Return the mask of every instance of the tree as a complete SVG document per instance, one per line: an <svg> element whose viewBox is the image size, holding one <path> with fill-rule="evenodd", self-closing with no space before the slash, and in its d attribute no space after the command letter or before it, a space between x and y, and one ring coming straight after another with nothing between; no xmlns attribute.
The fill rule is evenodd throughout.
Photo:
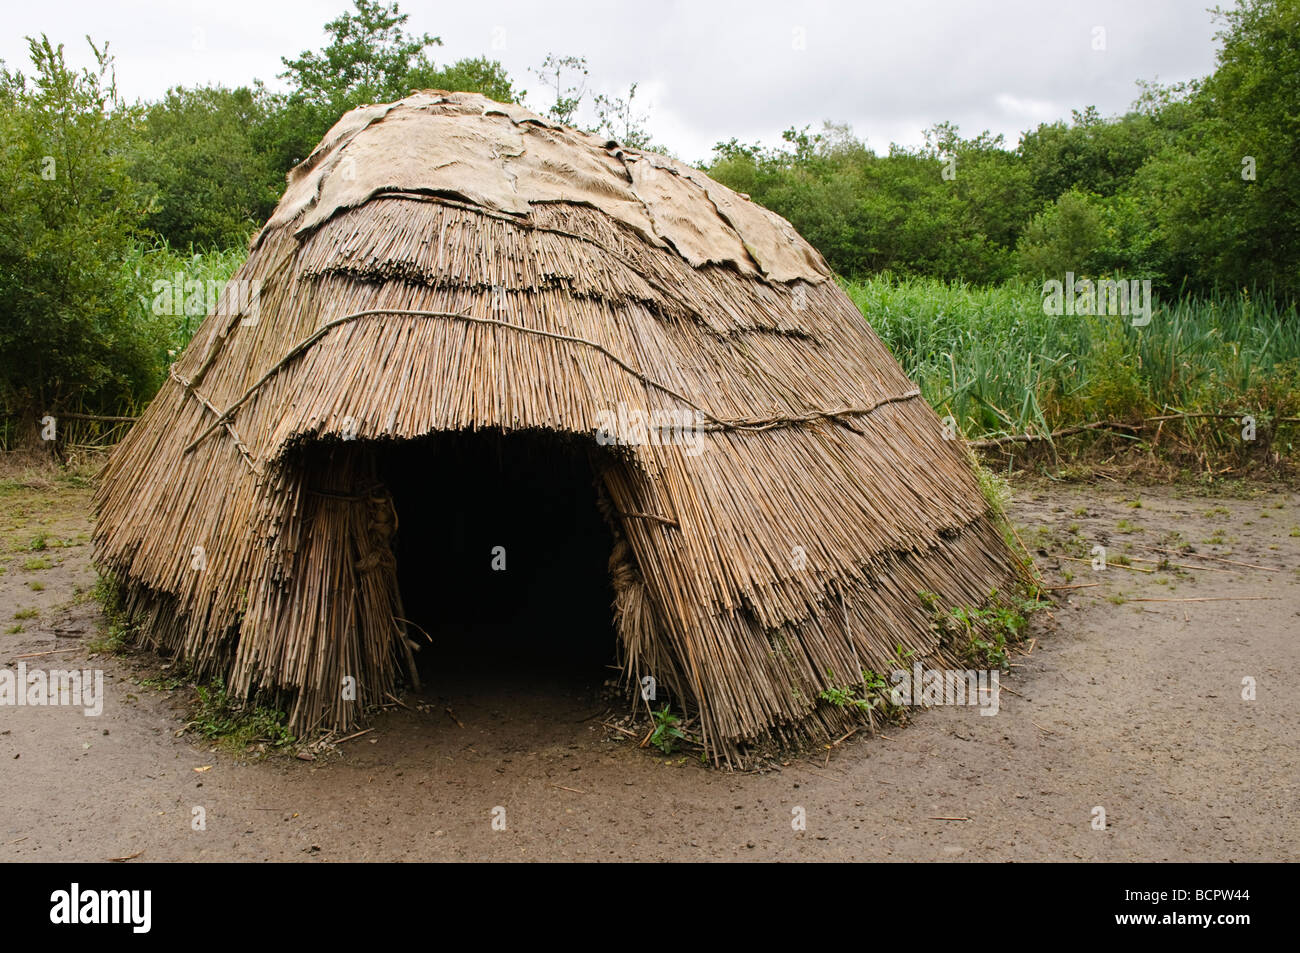
<svg viewBox="0 0 1300 953"><path fill-rule="evenodd" d="M1239 0L1234 9L1214 11L1224 27L1217 37L1223 42L1216 71L1205 81L1204 92L1212 103L1215 117L1207 135L1218 163L1202 182L1222 193L1210 201L1221 209L1226 219L1220 254L1210 256L1218 282L1235 287L1250 286L1277 291L1294 299L1300 292L1300 0Z"/></svg>
<svg viewBox="0 0 1300 953"><path fill-rule="evenodd" d="M440 69L429 54L442 40L427 33L409 34L404 28L410 15L400 11L398 3L385 4L376 0L353 0L356 7L324 25L332 40L320 51L305 51L296 58L281 58L286 70L279 75L291 85L287 95L273 95L259 82L256 94L269 100L269 120L258 134L259 147L269 155L270 165L282 175L305 158L337 120L349 110L366 103L388 102L408 96L413 89L434 88L482 93L501 102L514 102L518 96L501 63L483 58L464 59Z"/></svg>
<svg viewBox="0 0 1300 953"><path fill-rule="evenodd" d="M498 102L513 103L521 100L521 94L515 90L512 81L499 62L480 57L462 59L448 66L434 69L425 76L415 72L412 76L412 88L439 89L456 92L476 92Z"/></svg>
<svg viewBox="0 0 1300 953"><path fill-rule="evenodd" d="M258 147L257 130L267 122L266 103L249 88L204 87L194 89L172 88L161 101L148 105L131 171L136 178L150 186L154 198L145 220L147 226L175 246L224 247L241 243L270 215L283 188L284 178Z"/></svg>
<svg viewBox="0 0 1300 953"><path fill-rule="evenodd" d="M554 92L554 102L548 109L548 116L563 124L575 125L577 111L586 92L587 61L584 57L566 56L560 57L549 53L540 67L530 69ZM567 73L576 73L579 78L576 85L566 78Z"/></svg>
<svg viewBox="0 0 1300 953"><path fill-rule="evenodd" d="M292 85L291 99L329 109L337 115L363 102L386 102L409 93L409 78L412 73L433 71L427 50L441 45L441 39L429 34L411 35L402 30L410 15L401 12L396 2L389 5L373 0L354 0L355 12L347 11L325 25L325 30L332 38L330 43L320 52L304 51L297 59L281 58L286 70L279 75Z"/></svg>
<svg viewBox="0 0 1300 953"><path fill-rule="evenodd" d="M1064 193L1048 208L1034 217L1025 229L1018 248L1021 269L1026 275L1036 277L1063 277L1067 271L1080 275L1096 275L1101 264L1099 253L1104 241L1103 219L1094 196L1074 189Z"/></svg>
<svg viewBox="0 0 1300 953"><path fill-rule="evenodd" d="M117 96L109 53L91 43L96 65L79 73L67 67L62 46L54 47L45 36L28 40L34 73L31 79L0 65L0 233L0 402L20 420L19 440L33 446L39 439L38 419L48 414L55 416L76 396L104 405L120 400L141 399L151 394L157 344L150 328L133 323L133 288L122 267L143 208L143 196L127 173L126 153L135 116Z"/></svg>
<svg viewBox="0 0 1300 953"><path fill-rule="evenodd" d="M1071 189L1106 196L1119 192L1156 149L1152 116L1137 112L1112 120L1104 119L1092 105L1082 111L1072 110L1072 122L1043 123L1022 137L1018 153L1026 168L1035 198L1050 202Z"/></svg>
<svg viewBox="0 0 1300 953"><path fill-rule="evenodd" d="M1170 128L1159 149L1133 179L1132 195L1159 238L1154 248L1171 278L1195 292L1248 288L1289 301L1300 296L1300 114L1300 0L1240 0L1231 10L1214 10L1223 27L1217 36L1221 43L1215 72L1200 83L1168 88L1146 87L1141 105Z"/></svg>
<svg viewBox="0 0 1300 953"><path fill-rule="evenodd" d="M374 0L354 0L354 11L346 11L323 26L331 41L320 51L304 51L296 58L281 57L285 70L279 76L291 86L287 95L273 94L259 81L256 85L257 95L270 101L270 120L258 135L259 147L268 154L272 165L281 175L305 158L342 114L363 103L386 102L408 95L412 73L433 71L427 50L441 44L441 39L428 34L410 35L403 28L410 15L401 12L398 3L385 4Z"/></svg>
<svg viewBox="0 0 1300 953"><path fill-rule="evenodd" d="M838 273L851 277L882 271L988 282L1011 274L1014 242L1031 206L1023 174L998 137L985 133L967 141L952 124L940 124L928 131L926 147L914 150L893 146L887 156L878 156L845 125L826 123L820 132L789 128L781 135L786 145L773 151L732 141L718 144L709 174L791 221Z"/></svg>
<svg viewBox="0 0 1300 953"><path fill-rule="evenodd" d="M598 121L597 132L602 132L610 138L632 148L645 149L652 149L652 139L646 127L648 115L635 113L634 102L638 83L631 83L626 99L619 97L608 97L599 93L593 98Z"/></svg>

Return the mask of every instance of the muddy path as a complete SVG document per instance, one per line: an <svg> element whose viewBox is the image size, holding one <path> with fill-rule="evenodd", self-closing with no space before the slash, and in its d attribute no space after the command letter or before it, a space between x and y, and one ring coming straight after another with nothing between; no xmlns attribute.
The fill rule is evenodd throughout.
<svg viewBox="0 0 1300 953"><path fill-rule="evenodd" d="M1049 580L1059 587L1060 607L1034 623L1032 639L1014 653L996 717L981 716L977 708L942 707L916 713L910 724L757 774L706 769L690 756L652 754L601 725L601 675L529 671L464 672L381 714L372 731L313 761L231 754L178 731L184 723L188 690L166 688L150 658L95 653L100 617L90 591L88 489L52 482L42 488L7 484L0 528L0 667L100 667L106 672L104 710L98 718L67 707L0 707L0 860L94 861L138 855L141 860L458 860L743 859L822 860L1288 860L1300 853L1300 691L1300 497L1288 490L1244 491L1221 497L1168 488L1017 486L1011 515ZM1226 562L1183 556L1164 566L1161 551L1187 545ZM1107 569L1093 571L1094 546L1106 546ZM1106 829L1092 827L1097 806L1105 809ZM1245 678L1254 679L1255 699L1242 699ZM504 808L504 830L493 829L496 808ZM799 808L807 830L792 829Z"/></svg>

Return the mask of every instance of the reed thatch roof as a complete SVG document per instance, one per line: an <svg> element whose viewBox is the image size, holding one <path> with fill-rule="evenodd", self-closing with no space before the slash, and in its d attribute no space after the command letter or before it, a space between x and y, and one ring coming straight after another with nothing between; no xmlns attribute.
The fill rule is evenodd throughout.
<svg viewBox="0 0 1300 953"><path fill-rule="evenodd" d="M263 689L292 694L294 725L352 724L399 678L404 653L392 552L391 505L366 448L447 430L542 430L591 438L618 408L699 416L699 446L656 440L601 451L598 477L617 541L610 565L617 595L615 621L629 675L649 674L699 709L702 734L713 756L731 759L754 740L824 737L848 716L817 698L862 670L889 671L898 645L922 658L940 653L922 590L953 604L979 604L1017 572L965 457L809 245L785 221L679 162L605 141L477 95L423 92L393 104L363 107L346 114L300 167L237 277L260 291L250 304L231 291L205 321L146 413L109 460L98 495L97 559L119 579L151 642L226 680L238 694ZM352 675L358 699L340 699L339 681Z"/></svg>

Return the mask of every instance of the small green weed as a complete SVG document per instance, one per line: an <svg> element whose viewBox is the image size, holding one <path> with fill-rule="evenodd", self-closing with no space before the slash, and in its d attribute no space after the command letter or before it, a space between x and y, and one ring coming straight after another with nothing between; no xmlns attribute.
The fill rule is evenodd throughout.
<svg viewBox="0 0 1300 953"><path fill-rule="evenodd" d="M931 606L933 614L932 626L940 635L941 639L954 649L962 660L975 667L1004 669L1009 662L1009 646L1022 638L1027 624L1027 615L1044 606L1037 600L1013 600L1002 597L995 589L983 608L956 606L945 612L932 599L926 603Z"/></svg>
<svg viewBox="0 0 1300 953"><path fill-rule="evenodd" d="M685 740L685 733L679 728L680 718L671 712L668 706L664 705L659 711L652 711L655 723L655 727L650 739L651 743L655 745L665 754L671 754L674 742L678 740Z"/></svg>

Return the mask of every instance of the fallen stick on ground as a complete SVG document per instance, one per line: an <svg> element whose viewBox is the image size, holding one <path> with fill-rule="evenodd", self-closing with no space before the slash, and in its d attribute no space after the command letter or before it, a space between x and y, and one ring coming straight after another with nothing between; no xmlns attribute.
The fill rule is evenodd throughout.
<svg viewBox="0 0 1300 953"><path fill-rule="evenodd" d="M832 748L836 746L860 730L860 727L855 727L831 743Z"/></svg>
<svg viewBox="0 0 1300 953"><path fill-rule="evenodd" d="M1142 424L1127 424L1115 421L1100 421L1061 429L1045 434L1027 433L968 441L968 445L975 449L989 449L1015 443L1032 443L1046 441L1051 442L1058 438L1098 430L1107 430L1126 431L1130 434L1137 434L1145 432L1147 423L1158 422L1162 423L1172 420L1203 418L1236 419L1242 417L1241 413L1182 413L1144 418ZM1288 417L1275 418L1276 423L1293 423L1300 422L1300 418Z"/></svg>
<svg viewBox="0 0 1300 953"><path fill-rule="evenodd" d="M1211 567L1171 563L1166 560L1153 560L1130 556L1129 559L1140 562L1157 564L1157 569L1162 562L1172 568L1193 570L1196 571L1207 571L1231 574L1240 574L1236 570L1222 569Z"/></svg>
<svg viewBox="0 0 1300 953"><path fill-rule="evenodd" d="M117 416L62 412L56 416L68 419L100 422L123 423L132 423L140 418L133 416Z"/></svg>
<svg viewBox="0 0 1300 953"><path fill-rule="evenodd" d="M1179 419L1197 419L1201 418L1212 419L1240 419L1246 412L1225 413L1189 412L1143 418L1145 422L1165 421ZM1274 422L1300 422L1300 418L1290 417L1277 417Z"/></svg>
<svg viewBox="0 0 1300 953"><path fill-rule="evenodd" d="M51 655L56 654L61 654L79 651L80 647L45 651L15 656L15 660L25 659Z"/></svg>
<svg viewBox="0 0 1300 953"><path fill-rule="evenodd" d="M333 744L341 744L359 737L375 730L374 728L370 728L363 730L339 739Z"/></svg>
<svg viewBox="0 0 1300 953"><path fill-rule="evenodd" d="M972 441L968 444L975 449L987 449L1013 443L1029 443L1055 440L1056 438L1099 429L1125 430L1138 433L1143 427L1108 421L1103 421L1063 429L1047 434L1022 434Z"/></svg>
<svg viewBox="0 0 1300 953"><path fill-rule="evenodd" d="M1275 567L1266 567L1233 560L1213 555L1194 552L1180 552L1157 547L1150 547L1156 551L1182 556L1188 556L1220 562L1241 567L1272 572L1284 571Z"/></svg>
<svg viewBox="0 0 1300 953"><path fill-rule="evenodd" d="M1201 597L1179 598L1159 598L1155 597L1129 598L1125 602L1166 602L1175 603L1221 601L1270 601L1279 599L1282 597L1252 596L1240 596L1238 597Z"/></svg>

